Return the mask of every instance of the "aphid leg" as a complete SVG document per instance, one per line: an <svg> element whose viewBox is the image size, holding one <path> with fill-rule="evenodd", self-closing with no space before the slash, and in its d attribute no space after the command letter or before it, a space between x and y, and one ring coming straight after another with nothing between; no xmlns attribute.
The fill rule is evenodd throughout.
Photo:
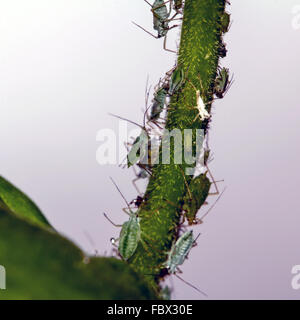
<svg viewBox="0 0 300 320"><path fill-rule="evenodd" d="M172 17L164 21L169 22L176 20L182 20L182 18L176 18L175 20L175 17L180 13L176 12Z"/></svg>
<svg viewBox="0 0 300 320"><path fill-rule="evenodd" d="M224 96L226 94L231 87L234 82L233 78L234 74L232 74L231 78L228 82L228 85L225 91L224 92Z"/></svg>
<svg viewBox="0 0 300 320"><path fill-rule="evenodd" d="M207 297L207 294L196 287L187 281L182 278L176 274L174 274L175 276L189 286L193 288L200 293Z"/></svg>
<svg viewBox="0 0 300 320"><path fill-rule="evenodd" d="M136 183L136 182L141 178L137 177L136 178L132 180L132 183L134 187L139 195L143 195L142 194L138 187Z"/></svg>
<svg viewBox="0 0 300 320"><path fill-rule="evenodd" d="M108 217L106 213L103 213L105 218L113 225L116 227L122 227L122 224L116 224Z"/></svg>
<svg viewBox="0 0 300 320"><path fill-rule="evenodd" d="M157 39L159 38L159 37L153 34L149 31L144 28L138 24L132 21L132 23L141 29L145 32L152 36L153 37Z"/></svg>
<svg viewBox="0 0 300 320"><path fill-rule="evenodd" d="M206 213L201 216L201 218L196 219L199 221L202 221L198 223L203 223L203 220L213 208L221 197L222 196L226 189L226 187L225 187L216 200L212 205L207 211Z"/></svg>
<svg viewBox="0 0 300 320"><path fill-rule="evenodd" d="M174 18L178 13L177 14L173 16L174 17L166 21L172 21L183 20L183 18Z"/></svg>
<svg viewBox="0 0 300 320"><path fill-rule="evenodd" d="M152 173L150 169L149 168L148 169L146 165L139 163L137 163L137 166L144 170L151 176L152 176Z"/></svg>
<svg viewBox="0 0 300 320"><path fill-rule="evenodd" d="M170 52L177 54L177 52L173 50L169 49L166 47L167 39L167 33L164 38L163 49ZM173 28L178 26L179 25L175 25L171 27L168 29L168 31Z"/></svg>
<svg viewBox="0 0 300 320"><path fill-rule="evenodd" d="M146 0L143 0L153 9L151 11L155 10L162 7L166 4L170 2L171 5L172 0L168 0L162 4L158 5L157 7L153 8L152 4L150 3Z"/></svg>
<svg viewBox="0 0 300 320"><path fill-rule="evenodd" d="M149 122L147 124L150 122L157 126L161 131L163 128L164 127L160 126L162 124L155 120L149 120Z"/></svg>
<svg viewBox="0 0 300 320"><path fill-rule="evenodd" d="M115 247L117 248L118 247L116 243L119 241L119 238L113 238L113 236L110 240L111 244Z"/></svg>
<svg viewBox="0 0 300 320"><path fill-rule="evenodd" d="M211 195L218 195L220 193L218 188L217 185L217 184L210 170L206 164L206 168L208 172L210 177L211 177L212 181L213 184L215 188L215 192L211 193L208 194ZM221 179L220 181L222 181Z"/></svg>
<svg viewBox="0 0 300 320"><path fill-rule="evenodd" d="M184 173L181 167L180 168L181 172L183 176L186 187L189 195L190 199L192 199L192 195L188 184Z"/></svg>
<svg viewBox="0 0 300 320"><path fill-rule="evenodd" d="M122 208L122 211L126 213L127 215L131 216L131 212L132 212L130 208ZM128 211L129 209L129 213Z"/></svg>

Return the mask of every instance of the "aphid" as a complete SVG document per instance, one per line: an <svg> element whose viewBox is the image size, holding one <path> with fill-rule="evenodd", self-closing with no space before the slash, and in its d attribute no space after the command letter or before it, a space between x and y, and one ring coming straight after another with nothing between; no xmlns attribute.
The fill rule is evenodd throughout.
<svg viewBox="0 0 300 320"><path fill-rule="evenodd" d="M144 125L142 126L130 120L110 113L110 115L129 122L141 128L142 130L139 136L135 138L134 142L133 142L132 146L127 155L127 164L128 168L135 164L142 159L149 155L149 148L151 151L151 139L149 133L146 128L145 123L145 114L144 117ZM145 113L146 114L147 110Z"/></svg>
<svg viewBox="0 0 300 320"><path fill-rule="evenodd" d="M183 0L174 0L174 5L173 7L176 12L181 13L182 13L181 10L183 7Z"/></svg>
<svg viewBox="0 0 300 320"><path fill-rule="evenodd" d="M198 117L199 118L201 122L202 121L210 118L210 114L209 113L206 109L206 105L203 100L201 96L200 90L199 90L195 87L191 81L188 82L194 87L196 94L196 103L197 105L192 108L196 108L198 110L198 114L195 117L193 121L194 123ZM200 84L203 92L202 81L201 83L201 79L199 76Z"/></svg>
<svg viewBox="0 0 300 320"><path fill-rule="evenodd" d="M164 87L160 87L155 93L153 101L151 108L149 120L153 122L154 122L159 119L161 112L163 111L166 100L168 93L168 92Z"/></svg>
<svg viewBox="0 0 300 320"><path fill-rule="evenodd" d="M199 90L196 90L196 100L197 104L196 108L198 109L198 115L194 118L193 123L199 116L200 121L202 121L206 119L210 118L210 115L206 109L205 103L204 103Z"/></svg>
<svg viewBox="0 0 300 320"><path fill-rule="evenodd" d="M168 254L166 262L163 265L165 268L161 270L161 275L166 274L173 274L181 280L195 289L199 292L205 295L206 294L180 277L175 273L181 272L178 267L183 264L187 257L190 251L195 244L200 234L194 239L193 235L193 231L187 231L181 235L172 245L171 250L166 254Z"/></svg>
<svg viewBox="0 0 300 320"><path fill-rule="evenodd" d="M185 75L184 71L181 67L177 67L173 72L169 83L169 90L168 92L171 97L172 95L180 90L185 82Z"/></svg>
<svg viewBox="0 0 300 320"><path fill-rule="evenodd" d="M213 208L226 190L226 188L220 193L216 185L217 180L212 182L205 180L204 174L202 174L197 177L193 179L189 186L189 192L185 196L183 202L182 210L184 214L184 217L188 220L188 224L191 225L203 223L203 220ZM207 204L206 200L209 195L219 195L213 204L206 212L206 213L201 216L201 218L196 218L197 212L201 209L202 205ZM209 194L208 183L215 185L216 192Z"/></svg>
<svg viewBox="0 0 300 320"><path fill-rule="evenodd" d="M220 24L221 22L221 31L224 33L228 32L230 25L230 14L229 14L225 11L221 17Z"/></svg>
<svg viewBox="0 0 300 320"><path fill-rule="evenodd" d="M226 44L223 42L221 40L218 48L218 55L222 58L226 57L227 53Z"/></svg>
<svg viewBox="0 0 300 320"><path fill-rule="evenodd" d="M147 134L145 130L142 130L140 135L136 138L127 156L127 164L128 168L135 164L146 156L148 157L147 155L151 141L149 135Z"/></svg>
<svg viewBox="0 0 300 320"><path fill-rule="evenodd" d="M144 0L150 7L151 5L151 9L153 16L153 27L157 32L157 36L153 34L139 25L134 22L133 23L144 31L152 36L157 39L163 37L165 37L163 47L166 51L171 51L169 52L177 53L174 51L166 48L167 35L168 31L178 26L178 25L169 26L169 22L173 21L178 13L177 11L171 18L169 18L171 13L172 8L171 7L171 2L173 1L168 1L170 2L170 6L169 11L164 1L165 0L155 0L152 6L148 1Z"/></svg>
<svg viewBox="0 0 300 320"><path fill-rule="evenodd" d="M117 241L119 242L118 249L119 253L124 260L128 260L135 252L140 241L145 246L144 240L142 238L142 233L140 225L140 219L138 216L138 212L133 212L130 208L129 204L114 181L111 179L113 183L121 195L127 205L128 211L125 209L122 210L129 215L129 220L125 222L121 225L116 224L104 213L105 218L113 224L114 226L122 228L118 239L113 239L115 243Z"/></svg>
<svg viewBox="0 0 300 320"><path fill-rule="evenodd" d="M166 261L164 265L168 270L169 275L170 274L174 274L177 270L178 266L183 264L194 243L193 233L192 229L191 231L187 231L180 236L172 246L169 252L168 251L168 256Z"/></svg>
<svg viewBox="0 0 300 320"><path fill-rule="evenodd" d="M229 89L232 84L232 77L229 81L229 69L227 68L222 68L219 72L216 78L215 83L214 90L214 94L219 98L223 98L226 93Z"/></svg>
<svg viewBox="0 0 300 320"><path fill-rule="evenodd" d="M208 177L206 176L207 172L205 174L201 174L195 178L191 180L191 181L188 187L188 191L183 199L182 211L184 215L187 220L189 225L192 225L198 223L196 219L196 215L199 210L205 202L209 194L210 186L211 188L211 183Z"/></svg>

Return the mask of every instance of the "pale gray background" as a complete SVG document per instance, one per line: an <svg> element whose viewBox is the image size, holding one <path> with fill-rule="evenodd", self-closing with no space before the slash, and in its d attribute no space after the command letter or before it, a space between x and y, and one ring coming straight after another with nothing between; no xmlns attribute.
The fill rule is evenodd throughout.
<svg viewBox="0 0 300 320"><path fill-rule="evenodd" d="M118 121L106 114L113 112L140 122L142 117L141 109L144 105L144 91L147 73L153 85L173 65L175 56L162 50L162 41L153 39L130 23L131 19L151 29L151 14L147 5L141 0L25 0L0 0L0 120L0 156L1 174L13 182L33 198L56 228L90 253L97 249L101 255L110 250L109 238L120 232L103 219L102 212L107 211L116 222L126 219L120 209L124 205L108 177L113 176L129 200L136 195L129 181L133 178L133 172L113 166L98 166L95 157L97 147L96 134L100 128L117 129ZM299 101L299 81L300 31L292 28L292 7L300 4L300 0L272 0L232 1L231 11L233 23L230 32L225 38L229 52L222 64L234 72L235 82L225 98L215 103L211 134L211 145L215 159L210 167L217 179L224 179L228 188L221 200L202 225L196 228L202 235L183 268L183 277L206 292L210 299L300 299L300 292L291 288L291 267L300 263L299 204ZM201 295L174 278L174 299L203 299ZM168 47L174 47L179 32L174 31ZM93 244L85 237L84 231L89 233Z"/></svg>

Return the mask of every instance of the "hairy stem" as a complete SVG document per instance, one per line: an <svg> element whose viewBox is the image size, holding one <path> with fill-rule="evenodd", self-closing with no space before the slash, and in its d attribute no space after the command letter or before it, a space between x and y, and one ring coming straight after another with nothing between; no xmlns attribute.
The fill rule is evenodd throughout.
<svg viewBox="0 0 300 320"><path fill-rule="evenodd" d="M178 61L177 65L183 68L186 74L186 80L182 89L171 97L166 127L170 131L176 128L182 131L182 137L184 129L202 129L207 132L209 120L200 121L199 118L193 122L197 114L196 105L196 90L200 90L203 100L209 103L207 108L210 113L211 107L210 103L213 99L213 89L217 71L219 58L218 50L222 35L220 23L225 6L225 0L186 0L185 5ZM145 201L139 212L143 237L147 245L140 243L136 252L129 262L133 268L146 276L155 287L159 279L158 274L162 268L162 264L166 259L166 253L169 249L178 231L181 201L187 189L186 185L192 177L184 174L186 168L191 166L183 160L182 164L174 164L174 142L171 138L171 164L155 164L145 195ZM195 152L196 141L193 141L193 148Z"/></svg>

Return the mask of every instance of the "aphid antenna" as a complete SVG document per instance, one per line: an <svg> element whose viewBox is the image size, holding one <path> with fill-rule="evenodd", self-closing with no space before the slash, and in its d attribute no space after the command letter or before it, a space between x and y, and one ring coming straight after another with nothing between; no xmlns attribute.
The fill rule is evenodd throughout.
<svg viewBox="0 0 300 320"><path fill-rule="evenodd" d="M199 221L202 221L209 213L214 207L221 197L225 191L227 187L225 187L218 197L212 205L207 211L200 219L199 217Z"/></svg>
<svg viewBox="0 0 300 320"><path fill-rule="evenodd" d="M195 238L193 242L196 243L201 234L202 233L199 233L196 238Z"/></svg>
<svg viewBox="0 0 300 320"><path fill-rule="evenodd" d="M130 207L128 202L123 194L119 188L116 183L112 178L111 176L110 178L112 182L113 183L120 194L125 202L129 210L130 210Z"/></svg>
<svg viewBox="0 0 300 320"><path fill-rule="evenodd" d="M151 7L152 7L151 2L150 4L147 0L143 0Z"/></svg>
<svg viewBox="0 0 300 320"><path fill-rule="evenodd" d="M143 130L144 130L144 127L137 123L133 121L123 117L110 113L107 113L112 116L128 122L133 124L139 127Z"/></svg>
<svg viewBox="0 0 300 320"><path fill-rule="evenodd" d="M227 92L231 87L234 82L233 76L234 78L234 73L233 73L229 81L228 87L227 88L224 94L227 93Z"/></svg>
<svg viewBox="0 0 300 320"><path fill-rule="evenodd" d="M147 76L145 91L145 103L146 109L147 109L149 97L151 88L151 85L150 85L148 90L149 78L149 73ZM143 111L144 113L144 110Z"/></svg>
<svg viewBox="0 0 300 320"><path fill-rule="evenodd" d="M182 278L182 277L179 276L175 273L174 275L179 279L189 286L191 287L203 295L207 297L209 296L204 292L199 289L195 286L190 283Z"/></svg>
<svg viewBox="0 0 300 320"><path fill-rule="evenodd" d="M229 81L228 79L228 85L226 89L223 94L224 97L225 95L231 87L234 82L233 76L235 75L233 73L231 77Z"/></svg>

